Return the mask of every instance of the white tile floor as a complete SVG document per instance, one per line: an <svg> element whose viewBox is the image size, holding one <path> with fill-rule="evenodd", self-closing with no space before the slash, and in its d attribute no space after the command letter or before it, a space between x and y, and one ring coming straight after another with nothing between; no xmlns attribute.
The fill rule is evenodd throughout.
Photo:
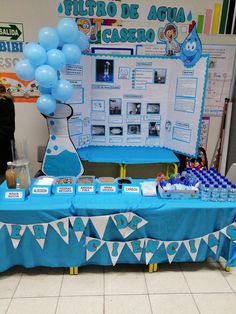
<svg viewBox="0 0 236 314"><path fill-rule="evenodd" d="M222 264L211 262L200 263L186 263L169 265L160 263L157 273L148 273L146 266L132 265L118 265L114 267L83 267L79 269L79 275L72 276L68 274L68 269L59 268L55 269L45 268L25 269L17 267L0 274L0 313L15 314L49 314L53 313L62 314L142 314L170 314L180 313L193 314L197 313L208 314L236 314L236 269L231 269L231 273L226 273Z"/></svg>

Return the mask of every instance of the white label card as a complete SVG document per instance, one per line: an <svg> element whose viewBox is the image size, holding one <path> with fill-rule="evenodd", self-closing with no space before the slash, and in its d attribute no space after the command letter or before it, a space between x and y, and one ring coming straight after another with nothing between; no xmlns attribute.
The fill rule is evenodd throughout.
<svg viewBox="0 0 236 314"><path fill-rule="evenodd" d="M23 197L23 193L19 191L19 192L14 191L14 192L7 191L6 193L5 191L5 199L22 199Z"/></svg>
<svg viewBox="0 0 236 314"><path fill-rule="evenodd" d="M136 186L125 186L124 185L123 192L128 193L140 193L140 187Z"/></svg>
<svg viewBox="0 0 236 314"><path fill-rule="evenodd" d="M49 188L45 187L33 187L32 190L32 194L49 194Z"/></svg>
<svg viewBox="0 0 236 314"><path fill-rule="evenodd" d="M116 186L108 185L103 185L105 186L100 186L100 192L108 192L109 193L110 192L115 193L116 191Z"/></svg>
<svg viewBox="0 0 236 314"><path fill-rule="evenodd" d="M63 193L73 193L73 187L71 186L60 186L58 187L57 188L57 193L60 193L58 194Z"/></svg>
<svg viewBox="0 0 236 314"><path fill-rule="evenodd" d="M94 193L94 186L78 186L78 192L83 193Z"/></svg>

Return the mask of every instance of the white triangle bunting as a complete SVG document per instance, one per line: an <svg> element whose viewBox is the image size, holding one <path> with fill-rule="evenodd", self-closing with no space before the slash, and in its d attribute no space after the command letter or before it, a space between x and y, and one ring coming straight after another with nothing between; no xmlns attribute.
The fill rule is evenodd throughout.
<svg viewBox="0 0 236 314"><path fill-rule="evenodd" d="M89 217L100 238L101 239L103 238L107 225L108 221L110 217L110 215L106 215L102 216L97 216Z"/></svg>
<svg viewBox="0 0 236 314"><path fill-rule="evenodd" d="M28 227L35 239L43 250L46 238L48 226L48 223L44 223L46 224L38 224L28 225Z"/></svg>
<svg viewBox="0 0 236 314"><path fill-rule="evenodd" d="M127 237L128 227L129 218L131 213L129 212L125 212L127 213L122 213L111 215L111 217L116 227L124 239L125 238Z"/></svg>
<svg viewBox="0 0 236 314"><path fill-rule="evenodd" d="M113 266L115 266L123 249L125 245L125 242L106 241L106 243L110 256Z"/></svg>
<svg viewBox="0 0 236 314"><path fill-rule="evenodd" d="M111 217L118 230L124 238L126 238L134 232L143 226L148 223L146 220L135 214L131 212L127 212L125 213L121 213L113 215Z"/></svg>
<svg viewBox="0 0 236 314"><path fill-rule="evenodd" d="M231 240L235 243L236 243L236 222L233 223L229 225L230 226L225 227L219 231L222 233Z"/></svg>
<svg viewBox="0 0 236 314"><path fill-rule="evenodd" d="M0 231L1 229L5 224L5 223L0 222Z"/></svg>
<svg viewBox="0 0 236 314"><path fill-rule="evenodd" d="M49 223L61 238L68 244L69 242L69 220L67 216L66 218L65 218L51 222Z"/></svg>
<svg viewBox="0 0 236 314"><path fill-rule="evenodd" d="M191 239L183 241L184 244L187 250L193 261L195 261L197 256L201 240L201 238L194 238L196 239Z"/></svg>
<svg viewBox="0 0 236 314"><path fill-rule="evenodd" d="M164 245L165 245L166 252L169 262L169 263L173 263L172 262L174 259L183 241L164 241Z"/></svg>
<svg viewBox="0 0 236 314"><path fill-rule="evenodd" d="M89 217L82 217L70 216L69 219L75 234L77 238L78 242L80 242L80 240L83 234L88 222Z"/></svg>
<svg viewBox="0 0 236 314"><path fill-rule="evenodd" d="M18 246L22 238L26 228L26 225L16 224L6 224L8 232L12 242L14 248L16 249Z"/></svg>
<svg viewBox="0 0 236 314"><path fill-rule="evenodd" d="M102 239L97 239L89 237L86 237L86 261L87 261L102 247L105 242L106 241L100 240Z"/></svg>
<svg viewBox="0 0 236 314"><path fill-rule="evenodd" d="M210 249L215 253L213 254L216 254L219 244L219 237L220 233L218 230L217 232L211 233L202 237L202 238L206 243Z"/></svg>
<svg viewBox="0 0 236 314"><path fill-rule="evenodd" d="M145 239L137 239L139 240L135 240L127 242L126 243L126 244L129 248L131 251L140 262L141 257L144 247L145 243Z"/></svg>
<svg viewBox="0 0 236 314"><path fill-rule="evenodd" d="M157 251L159 248L163 243L163 241L156 240L147 238L146 240L145 238L145 243L146 243L145 247L145 251L146 265L148 265L150 261L153 256Z"/></svg>

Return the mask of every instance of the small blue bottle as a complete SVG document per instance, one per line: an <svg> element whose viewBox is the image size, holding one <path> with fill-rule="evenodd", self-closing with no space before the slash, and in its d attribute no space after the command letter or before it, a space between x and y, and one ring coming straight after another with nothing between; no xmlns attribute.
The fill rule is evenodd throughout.
<svg viewBox="0 0 236 314"><path fill-rule="evenodd" d="M206 185L202 185L201 194L201 199L204 201L210 201L211 197L211 192L210 185L208 184L204 184Z"/></svg>
<svg viewBox="0 0 236 314"><path fill-rule="evenodd" d="M220 192L220 196L219 200L222 202L224 202L228 200L228 191L226 183L225 185L224 183L221 187Z"/></svg>
<svg viewBox="0 0 236 314"><path fill-rule="evenodd" d="M212 189L211 200L215 202L219 201L220 195L219 187L218 184L214 184L213 188Z"/></svg>
<svg viewBox="0 0 236 314"><path fill-rule="evenodd" d="M228 190L228 201L232 202L236 202L236 186L235 184L231 184L231 185Z"/></svg>

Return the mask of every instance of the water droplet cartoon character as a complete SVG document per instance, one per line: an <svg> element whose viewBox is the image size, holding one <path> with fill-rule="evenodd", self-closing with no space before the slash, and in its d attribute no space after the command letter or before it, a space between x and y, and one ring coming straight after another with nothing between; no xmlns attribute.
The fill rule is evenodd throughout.
<svg viewBox="0 0 236 314"><path fill-rule="evenodd" d="M163 28L159 29L159 40L166 43L166 55L168 56L172 56L179 52L180 50L180 46L178 42L176 41L177 33L177 27L173 24L168 24Z"/></svg>
<svg viewBox="0 0 236 314"><path fill-rule="evenodd" d="M195 25L192 30L191 32L186 38L183 43L181 47L180 53L180 57L182 61L184 64L184 66L189 68L194 66L198 61L200 58L202 53L202 49L201 42L197 33L196 29L196 25Z"/></svg>

